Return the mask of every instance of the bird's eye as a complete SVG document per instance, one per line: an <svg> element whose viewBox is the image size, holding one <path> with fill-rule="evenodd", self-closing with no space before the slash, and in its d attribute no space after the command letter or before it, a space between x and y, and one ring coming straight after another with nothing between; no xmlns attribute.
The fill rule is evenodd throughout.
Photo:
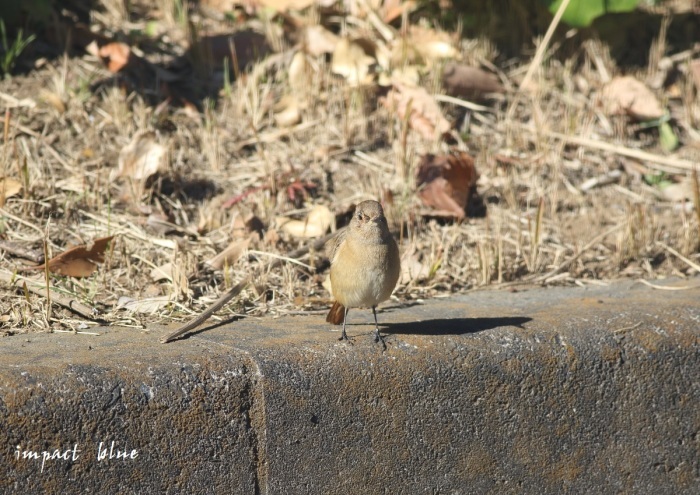
<svg viewBox="0 0 700 495"><path fill-rule="evenodd" d="M358 220L363 220L364 214L363 216L362 212L357 212L356 216Z"/></svg>

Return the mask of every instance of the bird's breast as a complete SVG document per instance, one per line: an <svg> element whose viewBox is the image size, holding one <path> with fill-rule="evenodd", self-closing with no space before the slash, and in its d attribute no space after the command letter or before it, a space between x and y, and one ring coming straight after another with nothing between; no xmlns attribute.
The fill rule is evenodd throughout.
<svg viewBox="0 0 700 495"><path fill-rule="evenodd" d="M371 307L389 298L397 282L400 269L398 249L392 237L387 243L369 243L354 242L348 237L339 248L332 265L330 274L333 296L342 304L347 307Z"/></svg>

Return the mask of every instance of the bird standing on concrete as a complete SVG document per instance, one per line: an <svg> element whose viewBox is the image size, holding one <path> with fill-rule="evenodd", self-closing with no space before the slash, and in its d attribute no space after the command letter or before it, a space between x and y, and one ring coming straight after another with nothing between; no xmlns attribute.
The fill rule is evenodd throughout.
<svg viewBox="0 0 700 495"><path fill-rule="evenodd" d="M379 331L375 307L381 302L388 299L396 286L400 273L400 259L398 246L389 229L382 206L376 201L368 200L359 204L347 229L343 230L329 243L328 250L331 261L330 278L333 296L336 300L327 316L326 321L333 324L343 323L342 335L339 340L348 340L345 328L349 307L372 307L375 323L375 342L383 341Z"/></svg>

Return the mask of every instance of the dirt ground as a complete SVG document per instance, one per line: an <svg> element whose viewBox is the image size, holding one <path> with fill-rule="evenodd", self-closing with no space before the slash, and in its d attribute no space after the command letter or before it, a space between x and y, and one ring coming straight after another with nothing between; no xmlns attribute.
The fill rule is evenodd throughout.
<svg viewBox="0 0 700 495"><path fill-rule="evenodd" d="M186 24L146 10L130 14L128 23L109 11L91 19L99 49L118 39L132 50L128 65L115 73L104 53L86 45L56 56L45 56L51 41L41 37L33 56L18 65L21 70L0 82L5 127L0 175L21 184L21 191L4 199L0 214L0 328L7 334L41 331L87 332L103 322L142 329L151 322L181 323L196 315L244 277L253 273L254 281L215 318L325 312L332 302L324 282L329 262L319 250L271 269L269 265L330 230L346 225L355 203L371 198L381 200L401 248L403 272L394 297L404 302L478 289L517 290L520 285L589 285L623 277L651 281L672 276L687 278L700 274L700 213L697 172L700 154L700 48L667 46L660 32L644 67L617 66L603 42L582 38L578 51L562 59L550 52L522 85L535 54L533 45L520 58L504 60L488 41L451 37L456 56L433 65L422 61L418 86L434 98L450 129L430 140L416 127L420 117L437 128L434 117L413 98L404 110L385 103L400 86L396 66L389 82L380 80L380 69L370 82L358 85L334 71L334 54L306 49L307 77L301 85L290 75L300 41L257 15L233 22L199 17L200 33L253 32L235 40L237 53L250 49L251 61L240 55L241 67L201 63ZM418 193L417 171L428 156L467 152L479 177L462 219L435 209ZM657 119L642 119L628 107L610 111L606 88L620 75L629 75L646 87L665 114ZM84 277L47 272L41 264L67 250L113 236L94 272ZM444 65L455 61L493 74L502 90L472 98L445 92ZM378 39L382 24L396 37L401 30L389 22L377 25L360 16L343 28L322 17L331 31ZM299 18L312 25L313 15ZM311 225L322 233L309 235Z"/></svg>

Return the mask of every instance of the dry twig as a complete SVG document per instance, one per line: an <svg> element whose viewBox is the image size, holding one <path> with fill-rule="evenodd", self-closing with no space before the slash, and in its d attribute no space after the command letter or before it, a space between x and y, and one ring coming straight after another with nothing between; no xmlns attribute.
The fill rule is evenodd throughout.
<svg viewBox="0 0 700 495"><path fill-rule="evenodd" d="M675 256L687 264L699 273L700 273L700 265L699 265L688 258L684 256L676 250L660 241L656 243L671 254Z"/></svg>
<svg viewBox="0 0 700 495"><path fill-rule="evenodd" d="M642 279L638 279L638 283L639 282L654 289L661 290L674 291L691 290L700 288L700 285L688 286L662 286L650 283L646 280Z"/></svg>
<svg viewBox="0 0 700 495"><path fill-rule="evenodd" d="M546 136L562 140L568 143L609 152L646 162L649 167L662 171L674 173L680 171L687 171L695 169L697 165L687 160L671 157L662 156L643 151L588 138L564 134L552 131L540 130L536 130L530 126L521 126L521 128L536 134L543 134Z"/></svg>
<svg viewBox="0 0 700 495"><path fill-rule="evenodd" d="M50 301L66 308L89 320L96 320L97 311L74 298L65 295L60 293L53 287L49 287L50 293ZM47 294L47 289L46 285L31 279L17 275L15 276L10 272L4 270L0 272L0 280L22 290L26 282L27 290L44 298Z"/></svg>
<svg viewBox="0 0 700 495"><path fill-rule="evenodd" d="M167 343L172 341L203 323L211 316L225 305L234 297L238 295L253 279L253 275L249 274L240 282L223 295L215 302L198 316L189 322L183 325L167 336L161 339L161 343ZM305 246L292 252L286 257L282 257L276 258L265 265L260 271L267 271L282 265L286 261L293 259L295 260L305 255L311 250L321 250L328 241L338 232L328 234L314 241L311 245Z"/></svg>

